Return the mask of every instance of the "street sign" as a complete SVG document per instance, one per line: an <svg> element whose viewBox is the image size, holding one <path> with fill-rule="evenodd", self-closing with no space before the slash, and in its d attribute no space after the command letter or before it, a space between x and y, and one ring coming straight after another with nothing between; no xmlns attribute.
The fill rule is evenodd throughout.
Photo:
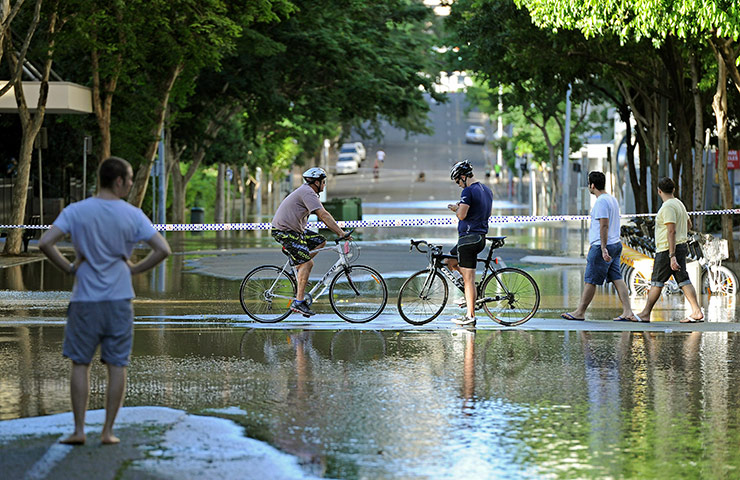
<svg viewBox="0 0 740 480"><path fill-rule="evenodd" d="M226 172L226 176L228 181L231 182L233 178L233 171L231 168L227 168Z"/></svg>
<svg viewBox="0 0 740 480"><path fill-rule="evenodd" d="M727 169L730 170L740 169L740 151L736 150L728 150L728 156ZM719 153L717 150L715 153L715 169L719 158Z"/></svg>

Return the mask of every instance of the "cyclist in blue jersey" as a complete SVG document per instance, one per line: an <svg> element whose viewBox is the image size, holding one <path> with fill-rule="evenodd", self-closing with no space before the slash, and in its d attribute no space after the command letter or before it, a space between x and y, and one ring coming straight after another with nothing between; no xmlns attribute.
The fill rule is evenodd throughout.
<svg viewBox="0 0 740 480"><path fill-rule="evenodd" d="M456 213L458 220L458 244L450 250L450 255L456 255L457 259L449 259L447 262L449 269L459 271L464 281L466 314L458 318L453 318L451 322L464 326L475 326L475 302L476 298L475 275L478 254L485 248L486 241L485 237L488 232L488 222L492 208L493 194L491 189L474 178L472 166L468 160L455 163L450 172L450 177L462 190L460 202L448 205L449 209Z"/></svg>

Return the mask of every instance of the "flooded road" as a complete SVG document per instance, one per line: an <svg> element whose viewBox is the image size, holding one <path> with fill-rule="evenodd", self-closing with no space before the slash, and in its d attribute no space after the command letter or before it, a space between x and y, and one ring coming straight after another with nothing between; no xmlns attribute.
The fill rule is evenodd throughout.
<svg viewBox="0 0 740 480"><path fill-rule="evenodd" d="M198 324L193 326L138 326L125 405L165 406L230 418L246 428L246 433L299 457L308 469L335 478L531 478L553 477L730 478L739 466L740 334L721 332L677 334L630 332L625 333L497 331L331 331L271 330ZM60 360L62 325L0 327L0 418L45 415L68 410L68 364ZM105 369L96 363L92 372L90 409L103 407Z"/></svg>
<svg viewBox="0 0 740 480"><path fill-rule="evenodd" d="M524 268L534 276L543 294L539 312L527 325L537 329L500 329L484 316L477 330L455 330L447 319L460 311L451 301L443 315L424 327L411 328L396 315L395 294L409 273L425 267L425 256L408 252L408 238L429 238L429 230L419 229L402 238L363 240L361 262L377 267L388 281L389 303L382 318L361 326L319 320L309 325L295 318L272 326L254 324L241 310L237 296L240 279L254 264L283 262L268 238L237 238L218 243L188 238L158 271L134 278L137 295L135 340L126 399L126 406L164 406L227 418L244 426L246 434L298 457L308 472L334 478L595 478L732 478L740 467L740 334L736 331L673 331L674 323L644 331L539 330L577 302L583 281L583 265L524 264L522 257L533 254L547 238L528 241L528 231L507 231L512 242L499 252L506 264ZM69 412L68 362L61 357L64 320L72 280L44 261L0 270L0 420ZM586 319L609 328L620 306L612 287L600 289ZM702 299L709 322L737 324L734 298ZM681 318L684 311L682 296L665 296L657 305L650 327ZM92 368L90 409L104 407L105 369L97 361ZM450 244L455 233L437 229L434 237ZM319 314L331 314L325 297L314 304ZM318 272L335 259L317 260ZM634 299L634 309L644 300Z"/></svg>

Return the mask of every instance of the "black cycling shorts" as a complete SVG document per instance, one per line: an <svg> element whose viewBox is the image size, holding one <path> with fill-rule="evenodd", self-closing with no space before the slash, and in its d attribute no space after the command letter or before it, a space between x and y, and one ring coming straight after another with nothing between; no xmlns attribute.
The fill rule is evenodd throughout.
<svg viewBox="0 0 740 480"><path fill-rule="evenodd" d="M472 234L459 237L457 245L452 248L450 252L451 255L457 255L459 266L466 268L470 268L475 269L477 265L477 256L485 247L485 235L481 234Z"/></svg>

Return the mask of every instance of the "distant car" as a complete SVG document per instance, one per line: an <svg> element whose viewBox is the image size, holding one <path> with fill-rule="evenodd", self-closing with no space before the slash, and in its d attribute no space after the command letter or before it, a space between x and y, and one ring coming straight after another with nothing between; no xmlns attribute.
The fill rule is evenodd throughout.
<svg viewBox="0 0 740 480"><path fill-rule="evenodd" d="M356 153L359 157L361 162L366 159L366 150L364 146L361 142L353 142L349 143L345 143L341 146L339 154L348 153Z"/></svg>
<svg viewBox="0 0 740 480"><path fill-rule="evenodd" d="M338 158L336 163L335 170L336 174L346 174L357 173L359 169L359 156L355 153L350 153L348 154L340 154Z"/></svg>
<svg viewBox="0 0 740 480"><path fill-rule="evenodd" d="M466 132L465 136L466 140L466 143L484 144L486 139L485 131L484 127L480 126L470 126Z"/></svg>

